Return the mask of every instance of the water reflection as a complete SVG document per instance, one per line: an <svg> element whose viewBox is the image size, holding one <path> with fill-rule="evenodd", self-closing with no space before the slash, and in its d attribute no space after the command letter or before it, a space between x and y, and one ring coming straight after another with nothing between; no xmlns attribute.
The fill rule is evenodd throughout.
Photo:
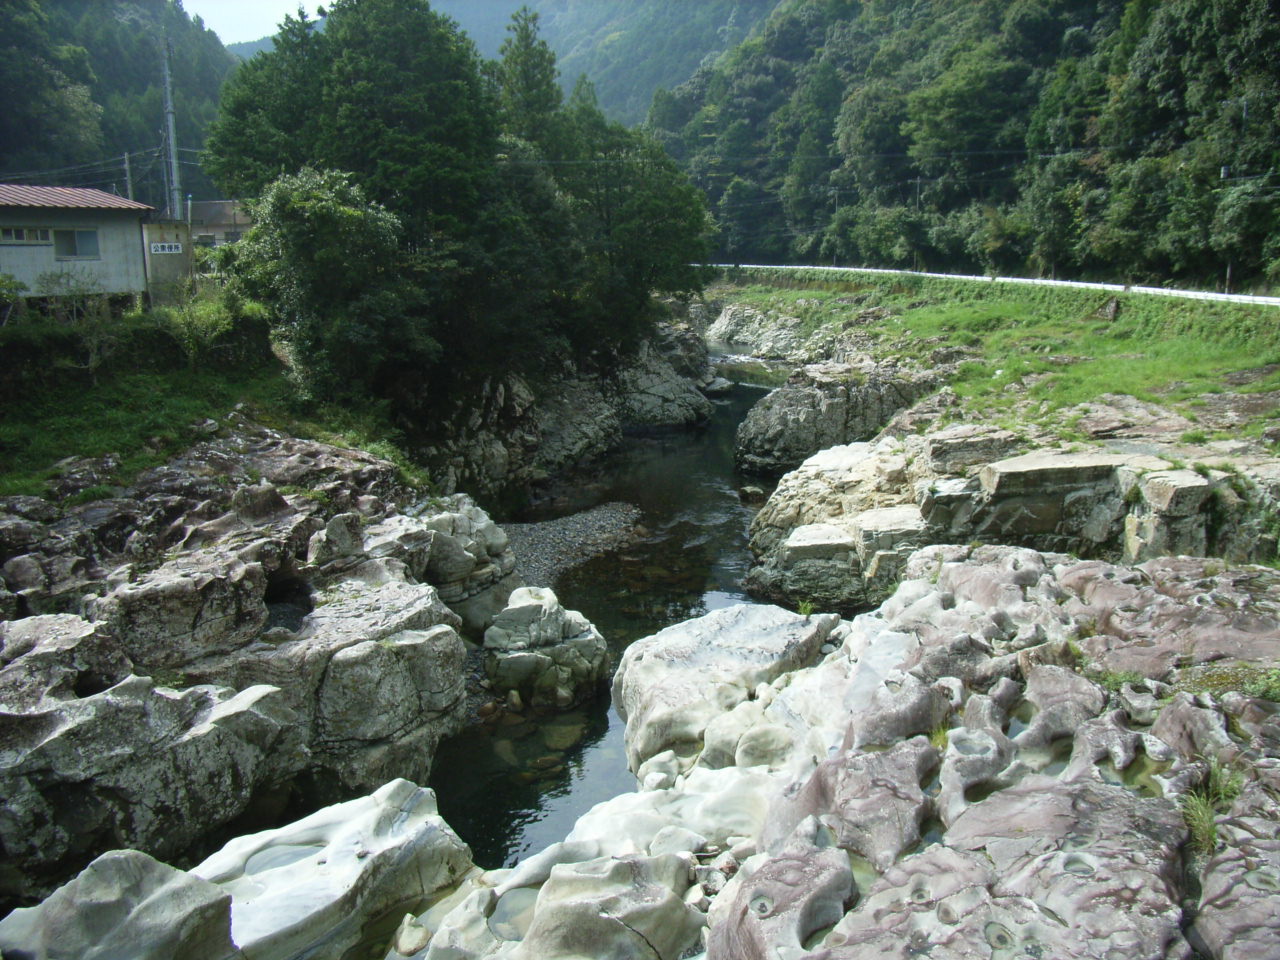
<svg viewBox="0 0 1280 960"><path fill-rule="evenodd" d="M733 461L734 433L747 411L762 395L762 388L741 386L716 403L711 423L696 432L634 436L590 478L557 490L547 503L517 518L531 522L574 513L605 502L624 501L640 506L642 517L637 536L623 548L576 567L553 585L563 604L583 612L603 633L616 657L631 642L677 622L748 599L741 585L749 565L747 529L756 508L744 503L737 492L747 479L736 474ZM476 863L487 868L507 865L567 835L576 818L596 803L635 787L623 751L623 726L603 696L590 709L537 724L508 716L497 726L472 730L440 746L432 779L443 816L472 847Z"/></svg>

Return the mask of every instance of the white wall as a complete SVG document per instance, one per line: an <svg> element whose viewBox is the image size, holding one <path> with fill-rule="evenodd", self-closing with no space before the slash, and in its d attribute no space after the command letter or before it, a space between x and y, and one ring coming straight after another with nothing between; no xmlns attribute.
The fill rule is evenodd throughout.
<svg viewBox="0 0 1280 960"><path fill-rule="evenodd" d="M142 293L146 291L146 278L142 244L141 217L137 211L93 210L0 207L0 226L44 227L52 229L97 229L99 252L97 259L59 260L53 244L35 245L0 243L0 273L11 274L28 287L27 295L40 295L40 276L51 273L69 275L77 288L98 293Z"/></svg>

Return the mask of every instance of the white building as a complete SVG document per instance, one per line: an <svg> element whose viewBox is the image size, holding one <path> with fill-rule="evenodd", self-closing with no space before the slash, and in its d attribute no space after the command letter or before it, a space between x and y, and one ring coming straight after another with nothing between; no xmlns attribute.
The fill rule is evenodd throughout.
<svg viewBox="0 0 1280 960"><path fill-rule="evenodd" d="M116 294L146 293L147 289L143 221L152 209L148 205L95 189L0 184L0 274L10 274L26 286L28 296L65 292Z"/></svg>

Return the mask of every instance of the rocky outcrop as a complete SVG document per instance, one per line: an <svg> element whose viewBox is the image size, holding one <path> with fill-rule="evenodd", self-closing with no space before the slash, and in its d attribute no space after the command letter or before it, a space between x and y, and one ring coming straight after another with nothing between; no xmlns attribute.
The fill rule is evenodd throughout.
<svg viewBox="0 0 1280 960"><path fill-rule="evenodd" d="M794 303L795 315L760 310L748 305L737 303L720 304L718 315L706 330L705 336L708 341L748 350L757 357L803 364L823 362L852 363L862 362L876 345L876 338L867 334L867 328L882 325L891 318L890 312L881 306L852 311L840 326L815 326L804 318L806 308L816 303L802 298ZM860 306L861 297L840 300L850 306Z"/></svg>
<svg viewBox="0 0 1280 960"><path fill-rule="evenodd" d="M514 690L519 696L519 702L537 709L567 709L592 697L607 675L608 645L595 627L578 612L564 609L551 589L523 587L512 592L506 608L497 615L485 633L484 646L486 653L485 670L493 692L502 697Z"/></svg>
<svg viewBox="0 0 1280 960"><path fill-rule="evenodd" d="M877 611L820 630L827 640L816 662L789 655L794 645L752 643L741 612L718 612L683 626L683 640L650 638L620 670L618 683L629 704L661 703L699 713L673 739L669 710L628 709L628 743L653 745L635 752L642 788L597 805L558 843L511 869L479 873L434 909L403 924L390 958L568 957L582 955L579 925L597 938L591 956L691 956L701 929L705 960L911 956L927 943L931 956L1191 957L1193 946L1209 958L1267 956L1280 900L1271 841L1280 819L1271 791L1280 757L1274 705L1238 694L1169 696L1167 683L1192 684L1211 663L1247 671L1275 670L1280 632L1274 601L1280 577L1263 568L1218 569L1208 561L1180 560L1185 583L1199 573L1200 599L1176 589L1158 595L1163 560L1132 568L1015 548L949 546L922 549L906 561L904 583ZM1228 769L1241 785L1236 801L1218 799L1219 850L1208 861L1186 858L1189 831L1181 808L1206 792L1211 763ZM1072 644L1085 635L1106 636L1106 657L1125 647L1153 669L1115 684L1101 662L1079 661ZM1227 611L1246 590L1259 612L1249 623L1256 646L1242 645L1239 619ZM777 611L778 628L801 636L819 620ZM1152 608L1162 616L1147 632L1130 632ZM700 684L684 655L705 661ZM655 861L675 856L681 867L657 871ZM750 696L719 695L754 683Z"/></svg>
<svg viewBox="0 0 1280 960"><path fill-rule="evenodd" d="M15 911L0 922L0 946L6 957L63 960L118 957L270 960L305 956L317 960L339 960L368 936L365 928L454 886L472 867L467 848L438 816L433 793L396 779L369 796L322 810L287 827L237 839L186 873L131 850L106 853L37 907Z"/></svg>
<svg viewBox="0 0 1280 960"><path fill-rule="evenodd" d="M803 601L846 611L878 603L895 586L906 555L928 543L976 542L1013 545L1135 562L1167 554L1214 555L1246 561L1273 557L1277 542L1267 523L1277 503L1268 464L1260 464L1256 475L1225 462L1188 469L1171 455L1043 449L1010 457L1022 443L1014 434L998 428L966 425L900 440L886 435L873 443L838 446L819 452L786 476L752 523L752 548L758 558L747 583L760 596L793 604Z"/></svg>
<svg viewBox="0 0 1280 960"><path fill-rule="evenodd" d="M128 675L117 681L99 674L93 651L81 653L74 648L100 645L92 631L66 624L47 624L48 631L30 652L10 662L0 673L0 714L5 730L5 749L0 758L0 790L5 798L0 834L5 854L0 893L8 897L32 895L103 849L122 844L168 857L178 854L212 827L228 822L265 801L308 765L307 735L280 688L260 684L237 692L225 687L196 686L182 691L158 687L149 677ZM47 617L42 620L74 620L69 617ZM86 670L73 670L77 660Z"/></svg>
<svg viewBox="0 0 1280 960"><path fill-rule="evenodd" d="M375 794L375 830L351 807L335 807L290 828L237 841L187 874L144 863L102 897L94 871L121 871L105 858L40 908L17 912L0 924L0 943L84 943L106 901L108 922L144 942L208 945L209 956L340 957L363 922L402 911L411 897L430 897L426 912L406 915L390 940L389 960L526 960L596 956L770 960L915 956L1068 956L1082 960L1265 957L1274 946L1280 903L1275 838L1280 823L1280 728L1276 705L1214 684L1213 676L1263 677L1280 668L1280 573L1183 558L1123 566L1012 547L933 546L907 558L902 585L876 610L848 621L749 607L725 609L638 643L616 677L640 789L600 803L578 819L569 836L508 869L470 871L461 846L410 784L392 784ZM1206 802L1217 842L1188 811Z"/></svg>
<svg viewBox="0 0 1280 960"><path fill-rule="evenodd" d="M737 431L735 456L739 466L748 471L775 475L796 467L810 456L828 447L872 439L895 415L938 388L940 381L935 373L866 361L859 363L825 363L806 365L792 373L786 384L769 393L753 407Z"/></svg>
<svg viewBox="0 0 1280 960"><path fill-rule="evenodd" d="M0 896L29 898L111 846L124 844L168 857L240 816L278 807L299 777L314 800L338 799L402 776L426 779L438 741L459 728L466 710L464 616L477 636L519 582L505 534L466 496L413 500L394 465L362 453L280 436L233 419L230 428L91 511L24 497L4 501L8 549L22 552L5 559L13 619L0 622L0 722L5 728L0 774L6 798L0 836L8 857L0 878ZM75 594L74 612L24 616L34 610L66 606ZM24 580L22 571L52 571L58 576Z"/></svg>
<svg viewBox="0 0 1280 960"><path fill-rule="evenodd" d="M626 738L628 764L634 773L655 754L670 750L687 754L700 746L709 720L754 697L757 687L814 659L836 621L831 615L800 619L782 608L740 605L713 612L700 619L674 625L627 648L614 678L613 705L628 724Z"/></svg>

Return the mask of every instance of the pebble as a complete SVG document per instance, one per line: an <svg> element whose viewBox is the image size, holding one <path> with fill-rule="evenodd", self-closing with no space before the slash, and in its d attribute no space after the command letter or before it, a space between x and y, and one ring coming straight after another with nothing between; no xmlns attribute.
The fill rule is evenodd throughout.
<svg viewBox="0 0 1280 960"><path fill-rule="evenodd" d="M580 563L615 549L633 537L641 511L635 504L612 502L562 518L534 523L507 523L502 525L516 556L516 569L528 584L540 586L553 586L558 577Z"/></svg>

